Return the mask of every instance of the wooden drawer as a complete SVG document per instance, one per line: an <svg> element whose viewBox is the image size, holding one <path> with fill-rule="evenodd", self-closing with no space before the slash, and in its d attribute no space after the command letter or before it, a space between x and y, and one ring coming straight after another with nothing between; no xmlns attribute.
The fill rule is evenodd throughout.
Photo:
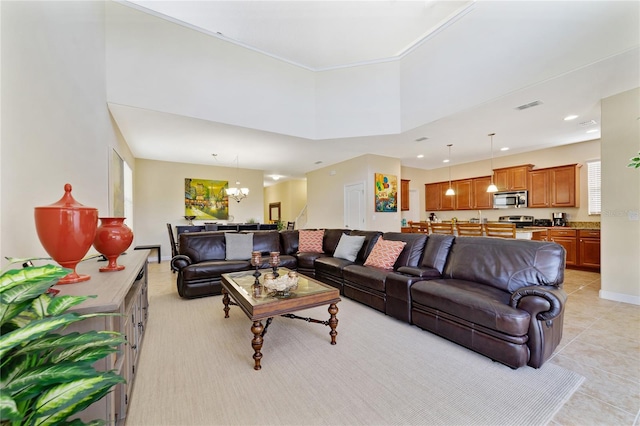
<svg viewBox="0 0 640 426"><path fill-rule="evenodd" d="M577 230L573 229L563 229L551 228L553 229L549 229L549 236L552 237L576 237L577 235Z"/></svg>
<svg viewBox="0 0 640 426"><path fill-rule="evenodd" d="M582 230L578 230L578 237L581 238L600 238L600 230L596 230L590 229L591 230L580 229Z"/></svg>

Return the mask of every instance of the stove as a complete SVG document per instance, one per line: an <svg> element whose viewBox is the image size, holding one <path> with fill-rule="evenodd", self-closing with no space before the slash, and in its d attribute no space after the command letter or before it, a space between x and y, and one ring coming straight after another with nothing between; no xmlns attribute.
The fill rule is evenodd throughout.
<svg viewBox="0 0 640 426"><path fill-rule="evenodd" d="M515 223L516 228L521 228L526 227L533 226L534 220L533 216L499 216L499 222L506 223Z"/></svg>

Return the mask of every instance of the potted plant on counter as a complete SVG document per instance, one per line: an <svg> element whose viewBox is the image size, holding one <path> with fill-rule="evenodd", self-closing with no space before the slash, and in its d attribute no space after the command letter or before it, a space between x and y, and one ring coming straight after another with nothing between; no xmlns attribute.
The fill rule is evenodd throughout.
<svg viewBox="0 0 640 426"><path fill-rule="evenodd" d="M124 343L125 339L118 333L92 331L83 333L74 332L62 334L62 330L70 324L103 314L91 314L83 315L67 310L92 296L56 296L52 288L60 278L68 274L70 270L54 265L44 265L2 271L0 275L0 387L0 421L2 425L38 425L63 424L82 425L82 421L69 419L106 395L114 385L124 382L123 378L112 371L98 371L92 366L95 362L117 351L117 346ZM13 263L26 261L29 259L8 259ZM97 420L89 424L105 423Z"/></svg>

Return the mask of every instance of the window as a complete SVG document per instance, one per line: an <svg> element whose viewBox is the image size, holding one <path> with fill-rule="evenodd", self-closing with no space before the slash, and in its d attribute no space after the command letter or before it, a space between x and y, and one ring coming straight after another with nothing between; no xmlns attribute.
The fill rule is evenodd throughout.
<svg viewBox="0 0 640 426"><path fill-rule="evenodd" d="M132 170L126 162L124 162L124 213L126 220L127 226L133 229L133 175Z"/></svg>
<svg viewBox="0 0 640 426"><path fill-rule="evenodd" d="M588 215L597 215L601 214L601 161L599 160L587 162L588 184Z"/></svg>

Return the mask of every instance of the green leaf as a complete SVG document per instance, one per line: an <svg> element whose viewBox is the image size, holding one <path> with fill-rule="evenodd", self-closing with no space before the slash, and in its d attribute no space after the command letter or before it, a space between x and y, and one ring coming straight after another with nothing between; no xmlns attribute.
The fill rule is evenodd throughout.
<svg viewBox="0 0 640 426"><path fill-rule="evenodd" d="M70 308L81 303L90 298L94 298L97 296L57 296L52 299L48 307L47 314L50 315L58 315L64 312Z"/></svg>
<svg viewBox="0 0 640 426"><path fill-rule="evenodd" d="M10 321L26 309L32 303L29 301L24 301L20 303L5 303L2 301L0 301L0 326L4 325Z"/></svg>
<svg viewBox="0 0 640 426"><path fill-rule="evenodd" d="M45 392L39 397L35 404L35 407L38 417L35 424L50 424L63 419L74 413L68 410L72 409L82 404L86 404L92 397L110 389L114 385L118 383L123 383L124 379L112 372L102 372L94 377L81 379L56 386Z"/></svg>
<svg viewBox="0 0 640 426"><path fill-rule="evenodd" d="M20 413L18 409L15 401L8 394L3 391L0 395L0 418L4 425L4 421L20 421L23 417L22 413Z"/></svg>
<svg viewBox="0 0 640 426"><path fill-rule="evenodd" d="M55 317L48 317L28 323L23 327L12 331L0 337L0 358L4 357L7 352L14 347L34 339L40 338L50 331L83 319L83 317L73 313L70 313Z"/></svg>
<svg viewBox="0 0 640 426"><path fill-rule="evenodd" d="M39 394L46 388L52 385L57 384L70 382L77 379L96 376L96 371L89 362L83 363L68 362L57 364L49 364L37 367L24 372L12 380L2 391L12 395L21 390L29 386L36 386L39 390Z"/></svg>
<svg viewBox="0 0 640 426"><path fill-rule="evenodd" d="M100 346L100 347L85 348L81 350L74 348L62 352L61 354L54 356L53 362L71 361L80 362L94 362L118 351L116 348Z"/></svg>
<svg viewBox="0 0 640 426"><path fill-rule="evenodd" d="M28 267L20 269L12 269L2 273L0 276L0 293L1 293L15 286L26 282L33 283L49 280L62 278L72 271L72 270L53 265L43 265L45 266L33 267Z"/></svg>
<svg viewBox="0 0 640 426"><path fill-rule="evenodd" d="M111 346L121 343L120 340L125 340L119 333L111 331L94 331L85 332L81 334L77 332L73 332L65 335L51 334L36 340L32 341L16 352L17 354L26 353L30 353L36 351L51 351L51 348L63 349L74 346L81 345L85 347L103 345Z"/></svg>

